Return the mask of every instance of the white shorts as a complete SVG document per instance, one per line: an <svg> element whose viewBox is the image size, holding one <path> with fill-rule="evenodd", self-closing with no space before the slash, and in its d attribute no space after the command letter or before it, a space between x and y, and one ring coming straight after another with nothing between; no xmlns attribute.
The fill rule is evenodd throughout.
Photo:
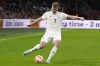
<svg viewBox="0 0 100 66"><path fill-rule="evenodd" d="M54 32L49 32L49 31L45 33L41 39L41 41L48 43L50 40L56 41L54 40L61 40L61 32L60 31Z"/></svg>

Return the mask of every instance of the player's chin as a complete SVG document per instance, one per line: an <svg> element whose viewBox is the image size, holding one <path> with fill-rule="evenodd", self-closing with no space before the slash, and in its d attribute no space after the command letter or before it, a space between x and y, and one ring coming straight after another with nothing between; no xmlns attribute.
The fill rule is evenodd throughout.
<svg viewBox="0 0 100 66"><path fill-rule="evenodd" d="M55 14L57 12L58 11L53 11L51 12Z"/></svg>

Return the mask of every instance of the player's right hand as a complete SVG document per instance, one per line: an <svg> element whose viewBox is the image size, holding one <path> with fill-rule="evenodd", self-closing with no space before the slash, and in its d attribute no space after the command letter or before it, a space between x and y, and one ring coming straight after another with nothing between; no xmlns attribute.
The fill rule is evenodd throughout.
<svg viewBox="0 0 100 66"><path fill-rule="evenodd" d="M27 25L27 27L31 27L31 25Z"/></svg>

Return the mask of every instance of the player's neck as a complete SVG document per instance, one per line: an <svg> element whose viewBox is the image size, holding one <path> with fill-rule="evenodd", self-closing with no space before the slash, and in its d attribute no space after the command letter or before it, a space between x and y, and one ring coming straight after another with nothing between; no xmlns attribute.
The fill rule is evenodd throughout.
<svg viewBox="0 0 100 66"><path fill-rule="evenodd" d="M57 12L52 12L54 15L57 14L58 10Z"/></svg>

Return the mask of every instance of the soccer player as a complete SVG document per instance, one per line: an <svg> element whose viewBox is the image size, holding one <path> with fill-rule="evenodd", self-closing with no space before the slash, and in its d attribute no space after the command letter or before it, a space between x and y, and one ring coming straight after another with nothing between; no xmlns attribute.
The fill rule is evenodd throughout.
<svg viewBox="0 0 100 66"><path fill-rule="evenodd" d="M47 12L45 12L42 16L38 18L33 22L29 25L28 24L29 27L33 24L37 22L40 22L42 20L47 20L47 26L46 31L42 38L41 39L40 43L38 44L34 47L30 49L25 51L23 54L26 55L36 50L44 48L49 41L52 40L54 41L52 41L53 45L53 48L52 48L48 57L46 61L48 63L50 63L51 58L52 58L57 51L60 43L61 41L61 25L62 21L68 18L73 19L85 20L84 19L83 17L80 17L68 15L64 13L58 11L59 7L60 6L58 2L54 2L53 4L52 2L52 7L51 11Z"/></svg>

